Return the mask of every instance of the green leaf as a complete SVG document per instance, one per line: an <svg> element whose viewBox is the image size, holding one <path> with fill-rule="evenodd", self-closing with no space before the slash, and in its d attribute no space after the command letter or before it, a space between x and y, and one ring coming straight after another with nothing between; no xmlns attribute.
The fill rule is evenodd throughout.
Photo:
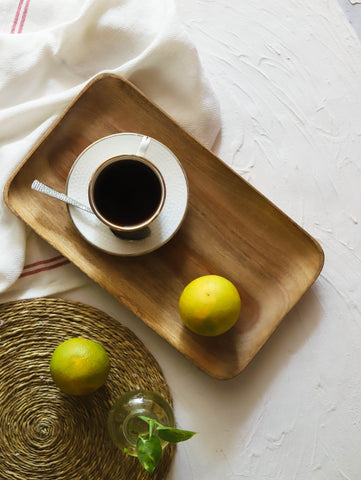
<svg viewBox="0 0 361 480"><path fill-rule="evenodd" d="M138 437L136 448L137 456L139 460L142 465L148 472L153 473L156 467L161 459L162 453L162 449L160 441L158 437L153 436L145 438Z"/></svg>
<svg viewBox="0 0 361 480"><path fill-rule="evenodd" d="M197 433L195 432L183 430L182 430L175 428L160 426L157 429L157 433L159 437L163 440L168 441L166 442L176 443L188 440L189 439L194 435Z"/></svg>

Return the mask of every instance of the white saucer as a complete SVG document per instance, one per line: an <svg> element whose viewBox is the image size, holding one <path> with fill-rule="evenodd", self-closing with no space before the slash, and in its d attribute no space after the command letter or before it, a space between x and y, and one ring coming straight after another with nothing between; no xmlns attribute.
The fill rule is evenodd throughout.
<svg viewBox="0 0 361 480"><path fill-rule="evenodd" d="M94 215L70 205L68 205L69 214L75 226L83 237L94 246L108 253L123 256L135 256L151 252L160 247L170 240L180 227L186 212L188 200L188 185L184 170L176 157L165 145L151 138L146 153L142 156L151 161L160 171L163 176L166 186L166 197L162 211L150 226L150 235L140 240L130 240L118 238ZM88 206L88 187L91 176L97 167L107 159L122 154L136 154L141 141L144 135L132 133L120 133L105 137L93 143L82 152L74 163L67 179L66 186L67 195Z"/></svg>

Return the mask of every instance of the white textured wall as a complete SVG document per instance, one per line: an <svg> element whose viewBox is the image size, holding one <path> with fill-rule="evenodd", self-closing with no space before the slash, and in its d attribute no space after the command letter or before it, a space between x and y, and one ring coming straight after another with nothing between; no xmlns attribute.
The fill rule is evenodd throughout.
<svg viewBox="0 0 361 480"><path fill-rule="evenodd" d="M246 371L234 380L221 384L192 372L187 377L175 380L175 399L180 398L182 413L202 433L182 449L182 461L188 465L187 477L174 474L173 479L195 479L359 480L361 473L361 311L361 86L361 46L336 0L282 0L241 2L237 0L178 0L179 8L187 28L197 47L205 69L221 104L223 126L217 149L217 154L308 231L318 239L325 251L326 259L324 270L315 285L297 305Z"/></svg>

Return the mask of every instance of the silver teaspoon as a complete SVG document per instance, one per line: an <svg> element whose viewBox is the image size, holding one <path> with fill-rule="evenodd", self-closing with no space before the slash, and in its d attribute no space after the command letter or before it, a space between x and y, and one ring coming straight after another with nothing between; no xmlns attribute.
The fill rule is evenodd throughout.
<svg viewBox="0 0 361 480"><path fill-rule="evenodd" d="M72 205L89 213L94 213L88 206L82 204L76 200L62 193L55 190L41 182L37 180L34 180L31 186L32 189L39 192L64 202Z"/></svg>

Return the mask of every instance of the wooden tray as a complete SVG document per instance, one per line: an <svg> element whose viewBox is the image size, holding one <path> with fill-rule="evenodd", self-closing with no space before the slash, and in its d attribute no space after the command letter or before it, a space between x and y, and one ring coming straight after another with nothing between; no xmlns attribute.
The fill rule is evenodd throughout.
<svg viewBox="0 0 361 480"><path fill-rule="evenodd" d="M27 157L7 185L4 192L5 200L10 209L59 251L143 320L149 326L209 375L219 379L232 378L242 371L270 336L282 319L318 277L323 265L323 252L317 242L225 164L199 143L127 81L112 74L102 74L91 81ZM35 178L63 192L67 175L73 163L82 150L97 139L118 132L136 132L154 137L171 149L181 162L189 180L189 207L183 226L170 242L153 253L133 258L115 257L100 251L86 242L80 235L71 221L65 204L30 190L31 183ZM178 299L185 285L194 278L207 274L218 274L231 280L239 290L243 303L240 319L230 331L216 338L205 338L192 333L183 326L178 311Z"/></svg>

